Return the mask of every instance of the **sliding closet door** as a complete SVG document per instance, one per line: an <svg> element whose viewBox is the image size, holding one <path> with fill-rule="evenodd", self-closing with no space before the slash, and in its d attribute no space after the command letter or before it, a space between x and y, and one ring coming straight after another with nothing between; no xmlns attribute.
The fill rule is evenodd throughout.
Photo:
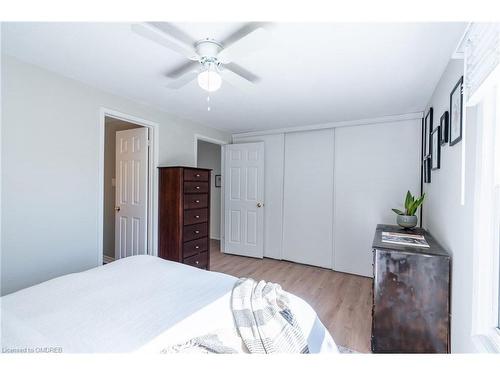
<svg viewBox="0 0 500 375"><path fill-rule="evenodd" d="M328 268L332 269L333 251L333 197L334 133L333 129L291 133L285 135L284 211L283 236L283 258L291 261Z"/></svg>

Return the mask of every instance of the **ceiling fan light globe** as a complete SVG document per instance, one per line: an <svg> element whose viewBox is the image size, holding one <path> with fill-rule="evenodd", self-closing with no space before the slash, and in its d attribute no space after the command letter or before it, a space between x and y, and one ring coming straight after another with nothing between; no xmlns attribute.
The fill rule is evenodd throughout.
<svg viewBox="0 0 500 375"><path fill-rule="evenodd" d="M221 76L215 71L210 70L206 70L198 74L198 83L201 88L206 91L211 92L217 91L221 87L222 81Z"/></svg>

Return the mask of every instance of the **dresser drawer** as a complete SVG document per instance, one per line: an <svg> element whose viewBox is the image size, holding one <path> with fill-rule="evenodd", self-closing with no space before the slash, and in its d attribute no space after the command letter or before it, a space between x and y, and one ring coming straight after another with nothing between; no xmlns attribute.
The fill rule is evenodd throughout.
<svg viewBox="0 0 500 375"><path fill-rule="evenodd" d="M190 209L203 208L208 207L208 194L184 194L184 208L186 209Z"/></svg>
<svg viewBox="0 0 500 375"><path fill-rule="evenodd" d="M184 225L183 232L183 242L185 242L204 237L208 237L208 223L206 222L207 223L196 224L185 226Z"/></svg>
<svg viewBox="0 0 500 375"><path fill-rule="evenodd" d="M201 268L207 269L208 267L208 251L206 251L199 254L184 259L183 262L185 264L196 267Z"/></svg>
<svg viewBox="0 0 500 375"><path fill-rule="evenodd" d="M185 182L184 183L184 193L208 193L209 189L208 182L199 182L187 181Z"/></svg>
<svg viewBox="0 0 500 375"><path fill-rule="evenodd" d="M184 169L184 181L208 181L209 179L209 171L192 169Z"/></svg>
<svg viewBox="0 0 500 375"><path fill-rule="evenodd" d="M208 208L204 208L200 209L184 210L184 225L189 225L199 223L207 222L208 220Z"/></svg>
<svg viewBox="0 0 500 375"><path fill-rule="evenodd" d="M208 251L209 248L208 237L204 237L206 238L203 238L183 243L183 258L187 258L197 254L201 252Z"/></svg>

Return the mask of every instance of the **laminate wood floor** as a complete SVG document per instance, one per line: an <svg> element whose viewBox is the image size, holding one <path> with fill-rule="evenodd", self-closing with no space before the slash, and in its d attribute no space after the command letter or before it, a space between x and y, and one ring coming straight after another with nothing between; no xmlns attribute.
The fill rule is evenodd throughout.
<svg viewBox="0 0 500 375"><path fill-rule="evenodd" d="M219 241L211 240L211 251L210 270L224 273L239 277L249 277L259 280L265 280L280 284L284 290L293 293L306 301L314 308L322 322L332 335L337 344L365 353L370 352L371 318L371 279L359 276L337 272L317 267L266 258L258 259L220 253Z"/></svg>

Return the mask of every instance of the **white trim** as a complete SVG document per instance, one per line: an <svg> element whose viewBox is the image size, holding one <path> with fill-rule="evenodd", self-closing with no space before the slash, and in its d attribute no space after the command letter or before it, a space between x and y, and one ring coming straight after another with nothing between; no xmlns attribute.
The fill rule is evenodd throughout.
<svg viewBox="0 0 500 375"><path fill-rule="evenodd" d="M3 155L2 151L3 139L2 137L4 132L3 129L4 124L2 120L4 116L0 115L0 171L2 171L2 155ZM2 75L0 71L0 114L3 114L3 104L2 79L3 73ZM0 213L0 252L1 254L2 242L2 234L3 230L2 221L2 216ZM2 207L2 188L3 184L0 182L0 212L3 212ZM0 50L2 50L2 32L3 24L4 23L0 22ZM0 53L0 67L2 66L3 58L3 53ZM0 277L0 295L2 291L2 282ZM0 269L2 269L2 260L0 255ZM3 177L3 173L1 173L2 179Z"/></svg>
<svg viewBox="0 0 500 375"><path fill-rule="evenodd" d="M98 168L98 216L97 220L98 226L98 241L97 246L98 252L97 257L98 265L103 265L103 243L104 221L104 163L105 129L105 118L110 117L146 127L149 129L149 171L148 184L149 188L148 197L148 254L157 256L157 243L158 233L157 229L158 209L157 199L158 183L156 170L158 165L159 146L158 143L159 139L158 134L159 128L159 124L151 121L103 107L99 109L99 145Z"/></svg>
<svg viewBox="0 0 500 375"><path fill-rule="evenodd" d="M209 137L199 134L194 134L194 164L197 168L198 162L198 141L201 140L210 143L220 145L221 159L221 202L220 206L221 210L220 221L220 238L217 239L220 241L220 251L223 252L225 248L224 243L225 234L224 236L225 228L224 216L225 212L224 195L225 194L224 185L224 163L225 151L223 146L230 143L227 141L213 138Z"/></svg>
<svg viewBox="0 0 500 375"><path fill-rule="evenodd" d="M236 133L232 134L233 139L244 137L286 133L327 129L348 126L355 126L382 123L395 122L408 120L421 119L423 116L423 112L414 112L416 113L411 113L364 119L334 122L321 124L284 128L250 132Z"/></svg>
<svg viewBox="0 0 500 375"><path fill-rule="evenodd" d="M221 252L225 254L225 204L224 200L225 196L225 183L224 179L225 157L225 145L221 145L221 207L220 230L220 242L219 247Z"/></svg>
<svg viewBox="0 0 500 375"><path fill-rule="evenodd" d="M279 260L283 260L284 258L284 232L283 228L284 218L284 189L285 167L285 152L286 142L285 138L286 136L285 134L281 134L281 140L283 153L282 156L282 167L281 172L282 172L280 184L281 196L281 237L280 256Z"/></svg>
<svg viewBox="0 0 500 375"><path fill-rule="evenodd" d="M332 132L333 142L332 140L333 154L333 159L332 164L333 168L332 179L332 254L331 269L336 270L335 254L336 224L335 216L336 210L336 198L335 200L336 183L335 174L336 170L335 166L336 156L336 129L333 129Z"/></svg>

